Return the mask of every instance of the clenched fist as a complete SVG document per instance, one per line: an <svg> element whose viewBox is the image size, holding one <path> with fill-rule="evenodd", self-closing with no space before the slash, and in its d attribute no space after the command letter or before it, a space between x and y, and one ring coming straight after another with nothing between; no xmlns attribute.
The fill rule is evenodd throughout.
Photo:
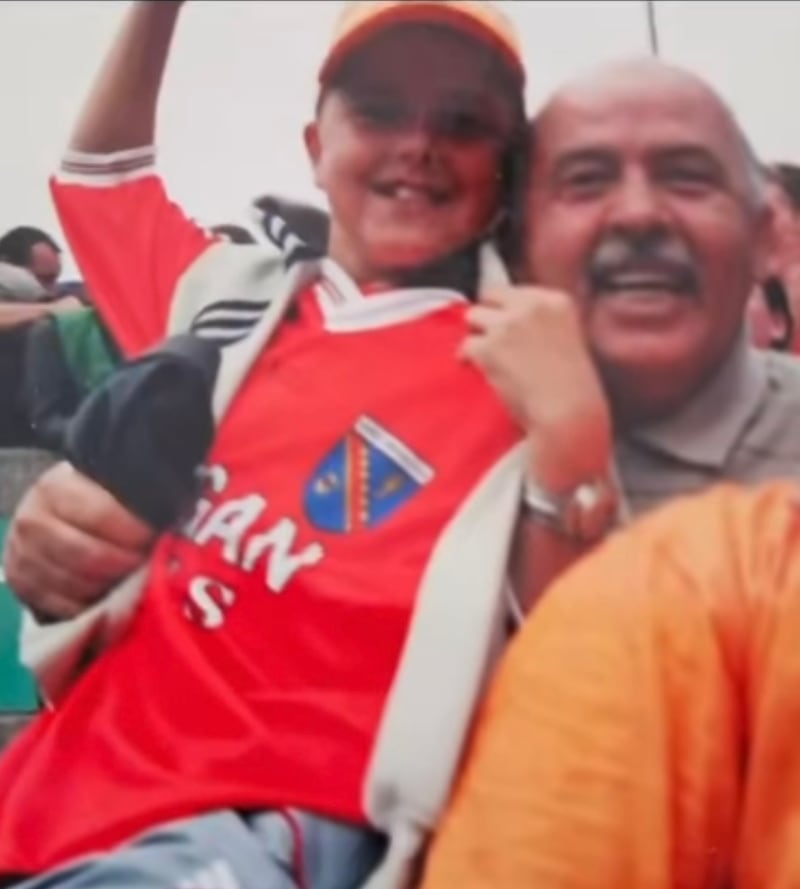
<svg viewBox="0 0 800 889"><path fill-rule="evenodd" d="M609 408L597 373L586 345L578 314L568 294L533 286L508 286L486 295L468 311L469 334L462 345L461 356L478 367L528 434L533 460L531 470L538 482L554 492L569 490L584 480L606 473L610 464L612 435Z"/></svg>
<svg viewBox="0 0 800 889"><path fill-rule="evenodd" d="M79 473L69 463L59 463L43 474L29 489L15 513L6 542L4 566L8 582L21 601L41 619L62 620L74 617L103 596L121 578L142 564L154 539L154 532L117 502L107 491Z"/></svg>

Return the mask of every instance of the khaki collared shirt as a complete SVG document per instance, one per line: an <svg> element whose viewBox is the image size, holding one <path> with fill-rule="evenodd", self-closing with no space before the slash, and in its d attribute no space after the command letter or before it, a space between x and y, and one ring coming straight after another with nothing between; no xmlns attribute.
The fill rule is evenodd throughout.
<svg viewBox="0 0 800 889"><path fill-rule="evenodd" d="M716 375L682 410L667 419L642 427L616 441L616 458L628 508L635 515L677 495L697 492L721 481L755 483L783 478L800 480L800 359L789 355L754 349L742 338Z"/></svg>

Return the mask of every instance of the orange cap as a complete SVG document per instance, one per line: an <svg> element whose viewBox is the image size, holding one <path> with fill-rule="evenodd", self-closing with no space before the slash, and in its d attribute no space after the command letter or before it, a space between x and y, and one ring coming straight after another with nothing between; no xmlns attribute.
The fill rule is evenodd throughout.
<svg viewBox="0 0 800 889"><path fill-rule="evenodd" d="M526 79L521 47L512 23L497 7L487 0L351 0L345 6L337 21L331 46L320 70L319 81L325 85L348 55L385 28L401 23L431 23L445 25L483 42L499 54L522 85Z"/></svg>

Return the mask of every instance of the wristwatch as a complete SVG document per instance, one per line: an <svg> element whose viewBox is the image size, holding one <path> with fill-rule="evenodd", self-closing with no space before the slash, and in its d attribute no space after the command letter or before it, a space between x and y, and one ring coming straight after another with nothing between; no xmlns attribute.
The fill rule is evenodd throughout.
<svg viewBox="0 0 800 889"><path fill-rule="evenodd" d="M582 483L564 494L555 494L543 488L530 478L526 478L523 490L523 500L525 511L529 518L551 528L566 537L579 543L592 544L605 537L617 524L619 503L616 489L610 478L598 477Z"/></svg>

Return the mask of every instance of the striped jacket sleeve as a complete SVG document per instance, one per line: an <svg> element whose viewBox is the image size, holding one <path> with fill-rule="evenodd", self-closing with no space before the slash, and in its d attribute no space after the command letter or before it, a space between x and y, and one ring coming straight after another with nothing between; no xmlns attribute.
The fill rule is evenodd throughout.
<svg viewBox="0 0 800 889"><path fill-rule="evenodd" d="M214 240L209 233L186 216L169 198L155 170L155 151L151 146L104 155L70 152L64 158L60 169L51 181L51 190L63 230L93 300L115 338L129 356L153 345L163 337L176 284L185 272Z"/></svg>

